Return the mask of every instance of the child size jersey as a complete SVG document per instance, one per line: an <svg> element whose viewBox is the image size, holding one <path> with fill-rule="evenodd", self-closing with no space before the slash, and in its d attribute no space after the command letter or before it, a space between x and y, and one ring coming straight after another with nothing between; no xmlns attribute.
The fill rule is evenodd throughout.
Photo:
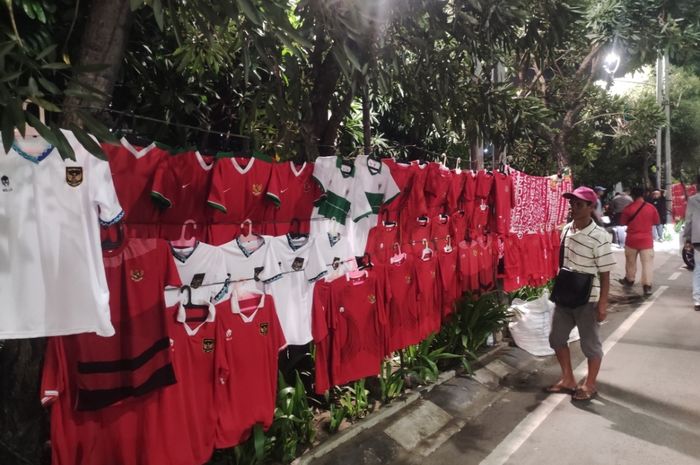
<svg viewBox="0 0 700 465"><path fill-rule="evenodd" d="M330 329L332 323L331 318L331 288L332 282L324 280L319 280L314 285L312 309L312 331L315 348L315 367L314 390L316 394L322 395L331 387L332 369L331 363L332 337L332 333Z"/></svg>
<svg viewBox="0 0 700 465"><path fill-rule="evenodd" d="M243 294L245 289L264 292L267 284L281 276L281 268L274 251L270 246L272 238L271 236L254 236L254 240L246 243L240 236L229 242L219 246L224 255L226 270L230 280L229 291L235 291L239 296Z"/></svg>
<svg viewBox="0 0 700 465"><path fill-rule="evenodd" d="M75 411L74 406L76 393L75 378L76 356L74 336L49 339L41 388L42 404L51 408L51 429L52 465L89 465L97 463L107 465L187 465L206 462L212 454L216 422L216 411L213 405L215 376L214 353L216 342L213 322L194 327L177 322L173 311L168 311L166 319L170 336L169 350L178 382L140 397L96 411Z"/></svg>
<svg viewBox="0 0 700 465"><path fill-rule="evenodd" d="M468 173L459 169L452 171L449 189L447 194L446 211L447 214L451 214L464 207L463 202L465 184L468 175Z"/></svg>
<svg viewBox="0 0 700 465"><path fill-rule="evenodd" d="M439 281L439 286L442 316L443 321L454 312L454 303L461 295L461 286L458 267L459 263L459 248L450 246L443 246L436 249L438 265Z"/></svg>
<svg viewBox="0 0 700 465"><path fill-rule="evenodd" d="M491 231L501 235L507 234L510 229L511 212L515 204L515 199L512 178L508 175L497 171L493 176L493 191L494 203L493 214L491 218Z"/></svg>
<svg viewBox="0 0 700 465"><path fill-rule="evenodd" d="M463 291L476 292L480 291L480 286L479 275L481 264L479 251L480 247L477 241L461 241L459 244L459 262L460 278Z"/></svg>
<svg viewBox="0 0 700 465"><path fill-rule="evenodd" d="M441 164L433 162L429 164L425 187L425 193L426 203L428 210L428 215L431 217L441 213L445 213L447 206L447 198L451 184L452 172Z"/></svg>
<svg viewBox="0 0 700 465"><path fill-rule="evenodd" d="M155 173L162 162L171 158L168 152L159 148L153 143L146 147L135 147L128 142L126 138L122 138L119 145L103 143L102 148L108 159L116 192L120 203L125 213L124 221L128 226L126 234L133 237L154 238L159 237L160 210L150 196Z"/></svg>
<svg viewBox="0 0 700 465"><path fill-rule="evenodd" d="M387 354L421 342L420 325L418 314L416 276L414 259L410 254L406 254L401 260L393 263L388 262L384 267L386 275L387 293L387 318L388 322L387 329Z"/></svg>
<svg viewBox="0 0 700 465"><path fill-rule="evenodd" d="M211 208L206 205L211 185L214 163L214 158L210 156L204 156L197 151L182 153L168 158L161 163L156 170L151 189L151 195L163 208L160 218L160 237L167 240L176 240L182 235L182 225L189 220L194 221L196 228L188 228L188 237L194 237L198 240L207 241L208 229L212 214Z"/></svg>
<svg viewBox="0 0 700 465"><path fill-rule="evenodd" d="M230 307L217 314L217 355L219 368L216 389L216 408L218 413L216 423L216 448L232 447L243 442L249 437L254 425L261 424L266 431L272 423L277 395L278 353L287 346L275 309L274 299L269 295L264 294L241 300L234 294L230 301Z"/></svg>
<svg viewBox="0 0 700 465"><path fill-rule="evenodd" d="M451 229L451 219L449 215L443 214L439 214L432 218L430 230L431 248L442 249L449 244L452 244Z"/></svg>
<svg viewBox="0 0 700 465"><path fill-rule="evenodd" d="M268 293L272 295L276 304L277 314L287 343L291 345L301 345L306 344L312 340L312 324L311 317L314 282L326 275L328 270L325 261L317 244L315 238L306 236L295 238L289 234L272 238L270 246L280 266L281 277L270 283Z"/></svg>
<svg viewBox="0 0 700 465"><path fill-rule="evenodd" d="M170 244L170 249L175 261L178 273L183 286L189 286L189 290L184 291L178 287L165 290L166 303L169 307L188 300L193 303L204 304L211 302L216 303L224 299L228 293L228 287L227 283L228 275L225 255L222 249L202 242L196 241L192 247L177 247Z"/></svg>
<svg viewBox="0 0 700 465"><path fill-rule="evenodd" d="M453 247L454 246L466 238L468 229L468 218L466 210L459 209L450 215L450 234Z"/></svg>
<svg viewBox="0 0 700 465"><path fill-rule="evenodd" d="M398 223L400 219L403 210L407 205L412 190L414 174L411 163L400 163L390 158L381 160L389 169L391 174L400 192L397 197L389 203L381 205L378 215L378 220L390 221Z"/></svg>
<svg viewBox="0 0 700 465"><path fill-rule="evenodd" d="M76 383L77 389L76 410L92 410L103 408L133 396L142 396L152 391L176 382L171 361L170 346L165 316L166 304L162 293L166 286L180 286L181 282L167 243L157 239L126 238L119 248L103 252L106 276L110 292L111 321L116 331L114 336L107 338L89 334L74 335L77 363Z"/></svg>
<svg viewBox="0 0 700 465"><path fill-rule="evenodd" d="M491 209L491 204L492 200L491 191L493 184L493 175L482 170L477 173L476 179L475 196L475 201L472 216L472 235L476 237L485 233L489 220Z"/></svg>
<svg viewBox="0 0 700 465"><path fill-rule="evenodd" d="M274 207L269 208L270 216L270 225L267 231L269 235L282 236L289 232L310 233L310 220L314 204L320 197L322 193L320 186L313 178L314 164L305 162L300 166L295 165L292 161L277 164L273 166L271 179L266 195L274 203ZM298 221L298 229L290 223L294 220Z"/></svg>
<svg viewBox="0 0 700 465"><path fill-rule="evenodd" d="M356 222L350 223L350 234L354 241L354 250L357 255L364 254L370 229L377 225L378 214L382 205L391 203L400 195L400 190L393 178L390 169L380 160L364 155L358 155L354 162L355 176L366 196L372 210L372 214Z"/></svg>
<svg viewBox="0 0 700 465"><path fill-rule="evenodd" d="M314 236L318 248L323 261L326 265L327 273L324 280L331 281L342 276L355 267L355 257L348 240L344 233L335 233L325 232Z"/></svg>
<svg viewBox="0 0 700 465"><path fill-rule="evenodd" d="M332 231L334 222L343 227L342 232L347 235L354 253L359 254L363 253L355 250L355 239L346 226L351 222L356 222L372 214L372 209L361 185L355 175L356 169L353 163L344 163L341 157L332 156L316 158L313 175L323 190L323 195L314 209L312 215L311 233L315 236L319 234Z"/></svg>
<svg viewBox="0 0 700 465"><path fill-rule="evenodd" d="M389 224L385 224L381 221L380 224L370 230L367 244L366 251L370 256L372 262L378 264L384 264L388 263L390 258L395 252L395 244L397 247L397 252L400 248L399 229L397 223Z"/></svg>
<svg viewBox="0 0 700 465"><path fill-rule="evenodd" d="M504 272L503 287L504 291L509 292L519 289L528 283L524 276L523 270L526 263L523 258L521 239L515 234L509 234L505 240L503 263L504 263Z"/></svg>
<svg viewBox="0 0 700 465"><path fill-rule="evenodd" d="M123 213L115 192L108 163L91 155L68 130L63 132L75 154L75 160L63 160L57 149L49 147L39 156L28 155L16 141L7 154L0 149L0 231L0 301L4 307L0 315L0 339L28 338L91 332L104 336L114 335L114 329L110 322L109 296L100 243L100 225L114 224L122 218Z"/></svg>
<svg viewBox="0 0 700 465"><path fill-rule="evenodd" d="M240 232L240 225L247 219L251 220L256 231L264 234L266 230L267 209L271 204L266 195L272 171L272 164L256 157L248 158L233 157L220 159L215 165L210 192L208 198L208 204L216 209L213 214L209 240L214 245L218 245L228 242Z"/></svg>
<svg viewBox="0 0 700 465"><path fill-rule="evenodd" d="M498 259L497 249L495 251L495 244L491 238L491 236L485 236L476 241L479 258L479 282L482 290L489 290L493 288L495 284L496 263Z"/></svg>
<svg viewBox="0 0 700 465"><path fill-rule="evenodd" d="M476 174L471 170L465 170L463 172L465 176L465 182L462 197L463 210L465 211L467 227L467 231L472 231L472 219L476 198Z"/></svg>
<svg viewBox="0 0 700 465"><path fill-rule="evenodd" d="M422 259L416 256L415 263L417 288L418 298L418 313L420 328L420 340L424 339L432 333L439 331L441 322L441 314L439 288L439 279L437 267L437 259L434 254L428 259Z"/></svg>
<svg viewBox="0 0 700 465"><path fill-rule="evenodd" d="M416 258L420 258L423 253L423 251L426 247L432 249L434 248L431 237L431 223L430 219L426 217L425 220L419 219L415 219L410 225L404 246L407 250L406 251L412 254Z"/></svg>
<svg viewBox="0 0 700 465"><path fill-rule="evenodd" d="M384 336L384 328L387 322L384 297L385 289L383 279L374 271L358 278L345 278L337 279L331 283L331 326L333 333L331 354L332 360L332 385L339 385L379 374L385 349Z"/></svg>

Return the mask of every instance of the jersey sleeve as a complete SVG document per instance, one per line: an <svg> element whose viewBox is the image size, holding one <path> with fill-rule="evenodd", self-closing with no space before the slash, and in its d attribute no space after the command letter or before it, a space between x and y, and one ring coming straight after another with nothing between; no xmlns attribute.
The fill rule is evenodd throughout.
<svg viewBox="0 0 700 465"><path fill-rule="evenodd" d="M226 213L227 211L225 199L226 185L226 171L225 169L226 163L216 163L212 177L210 191L207 200L208 205L222 212Z"/></svg>
<svg viewBox="0 0 700 465"><path fill-rule="evenodd" d="M61 337L52 337L48 339L43 368L40 395L41 404L44 406L50 405L57 400L60 395L64 394L65 390L65 356Z"/></svg>
<svg viewBox="0 0 700 465"><path fill-rule="evenodd" d="M124 214L123 210L119 202L114 186L110 168L108 162L99 159L90 154L86 154L86 176L89 176L90 198L99 209L99 213L100 223L104 226L109 226L115 224L123 218Z"/></svg>
<svg viewBox="0 0 700 465"><path fill-rule="evenodd" d="M168 208L172 207L174 187L175 181L169 168L167 162L161 162L155 170L152 187L150 195L154 200Z"/></svg>
<svg viewBox="0 0 700 465"><path fill-rule="evenodd" d="M314 239L314 243L310 250L307 263L304 269L304 275L306 280L313 283L327 274L327 269L326 264L316 241Z"/></svg>
<svg viewBox="0 0 700 465"><path fill-rule="evenodd" d="M274 164L272 167L270 179L266 193L266 197L278 207L282 201L282 193L286 186L283 186L283 177L282 170L289 165L284 164Z"/></svg>

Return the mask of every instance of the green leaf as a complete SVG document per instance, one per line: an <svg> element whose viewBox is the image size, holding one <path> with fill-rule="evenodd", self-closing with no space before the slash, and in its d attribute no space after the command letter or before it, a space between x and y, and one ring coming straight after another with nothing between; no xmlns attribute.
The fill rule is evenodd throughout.
<svg viewBox="0 0 700 465"><path fill-rule="evenodd" d="M0 132L2 136L3 146L5 153L9 152L13 142L14 138L14 133L15 123L10 112L2 112L2 125L0 128Z"/></svg>
<svg viewBox="0 0 700 465"><path fill-rule="evenodd" d="M259 26L263 25L258 10L249 0L237 0L238 7L250 21Z"/></svg>
<svg viewBox="0 0 700 465"><path fill-rule="evenodd" d="M0 45L0 58L4 57L10 51L15 47L17 43L14 41L8 41L1 44Z"/></svg>
<svg viewBox="0 0 700 465"><path fill-rule="evenodd" d="M163 31L164 21L164 11L162 5L161 0L152 0L151 6L154 14L154 18L160 30Z"/></svg>
<svg viewBox="0 0 700 465"><path fill-rule="evenodd" d="M74 125L70 125L70 129L81 144L85 148L92 154L100 160L107 161L107 158L100 146L89 134L82 129Z"/></svg>
<svg viewBox="0 0 700 465"><path fill-rule="evenodd" d="M18 99L12 99L8 104L6 108L8 113L12 116L13 125L19 130L20 134L24 137L25 133L25 129L26 121L24 112L21 101Z"/></svg>
<svg viewBox="0 0 700 465"><path fill-rule="evenodd" d="M264 447L265 441L265 437L261 424L256 424L253 429L255 456L258 462L263 462L265 453Z"/></svg>
<svg viewBox="0 0 700 465"><path fill-rule="evenodd" d="M114 143L118 143L118 137L113 133L100 121L96 118L88 111L81 109L77 109L76 112L85 124L88 129L100 139L106 141Z"/></svg>
<svg viewBox="0 0 700 465"><path fill-rule="evenodd" d="M22 71L19 71L12 73L1 78L0 79L0 83L7 82L14 80L21 76L23 73Z"/></svg>
<svg viewBox="0 0 700 465"><path fill-rule="evenodd" d="M48 80L40 76L37 78L42 87L50 93L53 94L60 94L60 90L55 84Z"/></svg>
<svg viewBox="0 0 700 465"><path fill-rule="evenodd" d="M52 44L40 52L35 58L37 61L41 60L47 56L53 51L57 48L57 44Z"/></svg>
<svg viewBox="0 0 700 465"><path fill-rule="evenodd" d="M131 11L134 11L144 5L144 0L130 0L130 5Z"/></svg>
<svg viewBox="0 0 700 465"><path fill-rule="evenodd" d="M51 70L55 70L68 69L72 66L66 63L58 62L54 62L56 63L50 63L44 64L40 67L43 69Z"/></svg>
<svg viewBox="0 0 700 465"><path fill-rule="evenodd" d="M58 149L63 159L67 159L76 160L75 156L74 151L72 147L66 138L62 130L53 126L51 129L51 134L53 135L55 142L54 144Z"/></svg>
<svg viewBox="0 0 700 465"><path fill-rule="evenodd" d="M56 105L51 102L48 101L39 97L33 96L29 98L33 102L42 107L46 110L53 112L62 112L62 110Z"/></svg>

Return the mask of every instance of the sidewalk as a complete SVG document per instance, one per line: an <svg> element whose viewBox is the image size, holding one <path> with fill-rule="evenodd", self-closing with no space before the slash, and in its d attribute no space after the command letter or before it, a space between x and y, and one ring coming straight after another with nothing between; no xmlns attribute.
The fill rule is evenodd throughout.
<svg viewBox="0 0 700 465"><path fill-rule="evenodd" d="M513 389L530 389L534 385L544 385L559 372L555 357L536 357L516 347L501 345L481 361L481 366L470 376L466 374L444 373L436 384L398 400L326 441L297 460L298 464L328 465L345 464L370 465L392 463L413 463L420 464L455 435L469 429L469 421L475 419L486 409ZM610 310L610 319L617 322L606 326L605 331L612 331L612 327L624 320L625 315L614 315L622 310L632 309L643 299L640 285L627 289L616 281L624 275L624 249L616 248L614 252L617 263L611 275ZM661 253L657 254L657 263L671 259L674 252L678 256L677 248L672 247L673 241L658 244ZM575 343L571 349L575 364L584 359Z"/></svg>

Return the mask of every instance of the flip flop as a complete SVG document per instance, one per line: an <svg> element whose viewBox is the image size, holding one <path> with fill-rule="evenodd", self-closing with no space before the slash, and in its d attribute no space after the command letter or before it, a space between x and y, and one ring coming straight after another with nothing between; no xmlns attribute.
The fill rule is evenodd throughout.
<svg viewBox="0 0 700 465"><path fill-rule="evenodd" d="M543 389L545 393L554 394L558 393L569 394L573 394L576 392L576 388L569 388L558 383L546 387Z"/></svg>
<svg viewBox="0 0 700 465"><path fill-rule="evenodd" d="M590 390L584 386L579 386L574 393L571 400L578 401L589 401L597 395L597 390Z"/></svg>

